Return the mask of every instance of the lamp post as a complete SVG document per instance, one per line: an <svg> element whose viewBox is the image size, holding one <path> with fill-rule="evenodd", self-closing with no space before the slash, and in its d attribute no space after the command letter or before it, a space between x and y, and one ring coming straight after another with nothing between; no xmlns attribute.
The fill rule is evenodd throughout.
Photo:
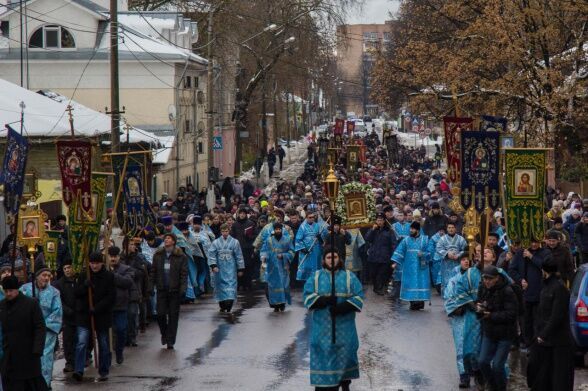
<svg viewBox="0 0 588 391"><path fill-rule="evenodd" d="M335 266L334 262L335 244L334 220L336 209L336 202L339 191L340 182L335 175L332 164L331 165L328 174L324 181L324 190L326 195L330 202L331 211L330 222L330 227L331 233L330 237L331 255L331 295L333 300L336 300L335 279ZM332 321L332 344L336 344L336 322L335 315L331 315Z"/></svg>

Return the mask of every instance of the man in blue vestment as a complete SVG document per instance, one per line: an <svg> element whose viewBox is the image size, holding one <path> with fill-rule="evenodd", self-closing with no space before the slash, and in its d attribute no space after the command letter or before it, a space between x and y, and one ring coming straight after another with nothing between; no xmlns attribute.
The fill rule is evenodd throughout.
<svg viewBox="0 0 588 391"><path fill-rule="evenodd" d="M197 281L202 293L204 293L210 285L210 271L207 263L208 255L208 251L212 243L210 236L203 228L203 218L199 215L194 215L192 218L192 222L191 231L196 240L196 244L200 249L203 255L203 258L197 258Z"/></svg>
<svg viewBox="0 0 588 391"><path fill-rule="evenodd" d="M237 278L243 275L245 267L243 255L238 241L229 235L230 228L226 223L220 226L221 232L221 236L213 242L209 249L208 258L208 263L212 272L211 280L214 290L214 296L219 304L220 312L225 312L229 313L237 296Z"/></svg>
<svg viewBox="0 0 588 391"><path fill-rule="evenodd" d="M38 300L42 311L46 329L45 339L45 343L41 360L41 366L42 374L49 388L51 388L52 375L53 371L55 345L62 325L62 305L59 291L49 283L52 275L50 269L43 266L36 271L34 282L23 285L19 290L26 296L33 297L32 284L35 283L35 296Z"/></svg>
<svg viewBox="0 0 588 391"><path fill-rule="evenodd" d="M301 225L296 235L294 251L299 251L299 264L297 274L297 280L302 280L306 281L309 277L313 275L315 271L321 268L320 260L322 252L321 248L322 237L321 237L323 229L325 223L320 223L316 221L317 217L317 212L316 208L309 205L306 211L306 219Z"/></svg>
<svg viewBox="0 0 588 391"><path fill-rule="evenodd" d="M315 390L323 391L332 390L349 390L351 380L359 377L359 369L357 353L359 341L355 324L355 313L361 311L363 304L363 293L361 283L353 273L345 269L343 264L335 249L326 248L322 263L323 269L316 271L306 282L304 288L304 305L312 311L312 320L310 348L310 371L311 385L315 386ZM332 268L335 268L335 296L332 296ZM332 340L332 320L335 316L335 345Z"/></svg>
<svg viewBox="0 0 588 391"><path fill-rule="evenodd" d="M424 301L430 300L430 291L431 285L429 275L429 264L428 239L425 235L421 234L420 222L412 222L410 228L410 235L401 242L396 249L391 258L394 263L393 267L402 267L402 278L400 295L400 299L406 301L410 302L410 310L416 310L424 309Z"/></svg>
<svg viewBox="0 0 588 391"><path fill-rule="evenodd" d="M461 256L467 248L467 242L462 236L456 233L456 227L455 223L449 222L446 227L446 234L438 242L436 248L436 255L441 261L440 273L441 277L441 291L444 291L448 281L452 274L455 267L459 266L459 260Z"/></svg>
<svg viewBox="0 0 588 391"><path fill-rule="evenodd" d="M289 277L290 263L294 256L292 244L289 238L283 235L282 230L282 224L276 222L274 225L274 230L272 235L265 239L262 246L260 254L262 265L262 270L265 270L265 280L267 283L267 296L270 306L275 312L284 311L286 304L291 304L290 287L290 275Z"/></svg>
<svg viewBox="0 0 588 391"><path fill-rule="evenodd" d="M436 251L436 246L439 241L445 234L445 227L429 238L429 245L430 263L431 280L437 291L442 296L441 283L441 277L440 272L441 264L441 260Z"/></svg>

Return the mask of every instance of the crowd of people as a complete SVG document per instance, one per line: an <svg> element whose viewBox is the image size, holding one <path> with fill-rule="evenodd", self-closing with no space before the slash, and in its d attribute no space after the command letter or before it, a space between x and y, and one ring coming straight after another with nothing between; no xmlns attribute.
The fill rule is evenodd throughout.
<svg viewBox="0 0 588 391"><path fill-rule="evenodd" d="M108 379L112 349L116 363L123 364L126 350L136 346L151 321L157 321L163 347L174 350L181 306L212 294L222 313L229 317L239 293L264 288L270 310L280 313L291 303L291 288L302 288L303 303L312 313L310 379L317 390L349 390L351 381L359 376L355 314L363 309L364 287L371 286L373 293L409 303L410 311L424 311L433 294L442 296L455 341L459 388L471 387L471 379L488 390L505 390L509 372L507 358L512 347L529 353L528 383L532 390L571 390L573 386L573 346L568 323L569 288L577 266L588 261L588 199L548 188L545 217L548 233L525 248L507 238L502 211L496 211L487 240L477 237L477 243L467 243L462 234L464 215L451 210L451 186L436 159L419 150L402 146L396 159L389 159L375 131L362 140L366 148L360 170L348 172L344 145L334 171L342 183L357 181L372 187L377 215L370 227L346 229L329 205L321 183L317 140L309 139L308 160L296 181L279 179L274 187L258 188L252 180L225 178L220 185L213 182L200 193L190 184L180 187L174 198L166 194L151 205L158 222L125 239L120 247L103 238L103 251L89 253L86 271L75 274L67 242L68 229L64 215L53 218L50 228L63 232L58 247L58 270L51 270L44 266L42 253L37 257L34 276L29 278L26 249L15 246L14 231L4 239L0 256L2 359L0 369L4 391L50 388L56 347L59 341L66 361L63 371L81 382L86 367L95 361L101 382ZM336 319L336 333L332 336L331 321ZM110 346L110 329L116 342ZM108 226L112 210L103 225Z"/></svg>

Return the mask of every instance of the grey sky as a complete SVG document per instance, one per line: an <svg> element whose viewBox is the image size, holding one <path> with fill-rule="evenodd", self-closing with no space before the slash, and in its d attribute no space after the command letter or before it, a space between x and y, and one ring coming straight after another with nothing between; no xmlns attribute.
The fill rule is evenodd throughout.
<svg viewBox="0 0 588 391"><path fill-rule="evenodd" d="M389 11L395 12L399 6L399 1L395 0L365 0L364 5L361 10L355 10L351 11L347 19L347 23L352 24L358 24L381 23L389 19Z"/></svg>

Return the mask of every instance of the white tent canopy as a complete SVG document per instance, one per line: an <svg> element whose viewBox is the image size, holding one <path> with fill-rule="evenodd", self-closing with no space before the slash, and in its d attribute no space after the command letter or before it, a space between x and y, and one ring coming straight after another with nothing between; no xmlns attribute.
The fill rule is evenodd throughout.
<svg viewBox="0 0 588 391"><path fill-rule="evenodd" d="M21 110L20 105L22 101L25 105L24 112L24 124L23 135L30 137L40 137L55 138L70 136L70 127L67 109L69 103L73 108L75 135L79 137L94 137L111 133L111 119L108 115L98 112L51 91L45 91L41 94L28 90L0 78L0 137L6 137L6 131L2 125L9 124L16 130L20 131ZM143 142L152 144L154 148L160 148L164 145L161 139L151 133L132 127L129 133L129 142L134 143ZM122 141L126 141L126 134L121 134Z"/></svg>

